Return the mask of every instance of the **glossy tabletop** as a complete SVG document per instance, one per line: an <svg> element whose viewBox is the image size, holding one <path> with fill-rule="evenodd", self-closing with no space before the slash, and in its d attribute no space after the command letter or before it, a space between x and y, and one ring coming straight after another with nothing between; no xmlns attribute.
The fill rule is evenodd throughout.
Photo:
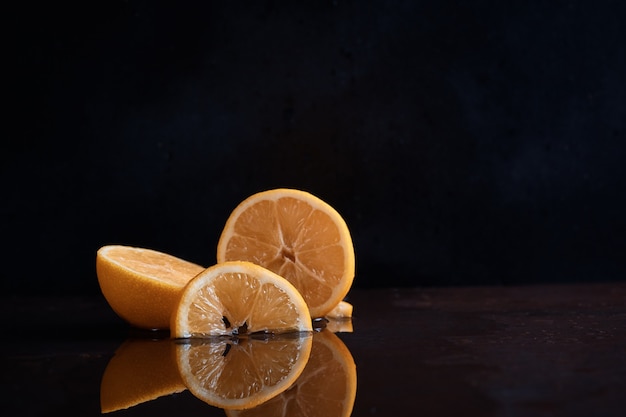
<svg viewBox="0 0 626 417"><path fill-rule="evenodd" d="M315 334L326 335L344 346L356 365L356 394L352 405L352 416L623 416L626 405L626 283L551 285L517 287L420 288L372 290L352 289L348 299L354 306L353 320L348 323L329 323ZM103 376L122 346L171 342L166 334L132 330L115 315L101 297L3 297L2 304L5 331L2 346L2 415L53 415L83 416L100 415ZM225 416L227 411L208 403L183 387L178 390L107 414L113 416L161 416L184 415ZM135 369L127 378L137 377Z"/></svg>

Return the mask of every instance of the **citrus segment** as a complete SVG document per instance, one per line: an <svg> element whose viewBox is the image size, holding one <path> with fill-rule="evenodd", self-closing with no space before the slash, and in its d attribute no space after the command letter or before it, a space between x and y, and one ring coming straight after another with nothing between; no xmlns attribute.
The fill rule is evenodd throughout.
<svg viewBox="0 0 626 417"><path fill-rule="evenodd" d="M323 317L346 296L353 282L355 269L355 257L353 245L347 225L338 212L330 205L308 192L291 189L275 189L255 194L242 201L229 216L218 242L217 263L236 260L249 261L265 267L290 281L303 296L313 317Z"/></svg>
<svg viewBox="0 0 626 417"><path fill-rule="evenodd" d="M203 267L168 254L149 249L118 245L102 246L97 252L96 259L96 269L98 280L102 293L113 310L121 317L132 325L140 328L153 329L165 329L169 328L171 314L175 307L181 292L187 282L194 276L203 271Z"/></svg>
<svg viewBox="0 0 626 417"><path fill-rule="evenodd" d="M206 269L191 280L184 289L172 318L170 333L176 338L203 337L221 335L231 335L260 332L269 333L278 333L312 331L312 323L306 303L296 288L285 279L265 268L250 262L231 261L218 264Z"/></svg>
<svg viewBox="0 0 626 417"><path fill-rule="evenodd" d="M328 313L326 315L327 318L351 318L353 310L353 305L346 301L342 300Z"/></svg>
<svg viewBox="0 0 626 417"><path fill-rule="evenodd" d="M356 374L356 365L348 349L342 341L333 333L324 330L313 335L313 342L309 360L304 370L298 379L286 391L254 408L243 410L226 410L227 417L273 417L290 416L313 417L347 417L351 415L355 401L357 381Z"/></svg>
<svg viewBox="0 0 626 417"><path fill-rule="evenodd" d="M293 336L278 336L268 339L238 338L187 339L176 346L176 356L180 374L183 381L193 395L211 405L225 409L244 409L258 405L278 395L292 385L301 374L309 358L312 344L312 336L308 334L304 336L296 334Z"/></svg>
<svg viewBox="0 0 626 417"><path fill-rule="evenodd" d="M169 340L139 340L128 340L118 348L106 367L102 377L100 390L101 408L102 413L107 413L131 407L164 396L184 391L186 388L179 374L177 364L174 360L173 342Z"/></svg>

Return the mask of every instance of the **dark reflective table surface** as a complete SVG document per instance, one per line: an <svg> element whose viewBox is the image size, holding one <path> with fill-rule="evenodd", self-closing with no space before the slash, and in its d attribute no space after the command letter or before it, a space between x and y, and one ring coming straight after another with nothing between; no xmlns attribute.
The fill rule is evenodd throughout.
<svg viewBox="0 0 626 417"><path fill-rule="evenodd" d="M348 299L355 307L350 326L321 330L344 346L356 365L356 392L352 416L623 416L626 407L626 283L608 283L517 287L434 288L370 290L352 289ZM68 415L79 416L101 415L101 389L106 369L122 346L168 336L132 330L114 314L101 297L3 297L4 335L2 345L2 416ZM183 386L175 392L106 414L112 416L162 416L181 415L226 416L226 410L209 404ZM142 371L131 369L128 380Z"/></svg>

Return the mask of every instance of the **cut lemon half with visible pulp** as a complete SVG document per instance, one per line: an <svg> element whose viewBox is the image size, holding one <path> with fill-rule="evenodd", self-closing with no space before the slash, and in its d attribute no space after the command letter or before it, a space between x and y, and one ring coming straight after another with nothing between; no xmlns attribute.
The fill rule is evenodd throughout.
<svg viewBox="0 0 626 417"><path fill-rule="evenodd" d="M346 222L335 209L317 197L307 192L293 189L275 189L255 194L242 201L229 216L218 242L217 263L236 260L249 261L269 269L290 281L303 296L313 317L321 317L333 309L346 296L353 282L355 270L355 255L352 241Z"/></svg>
<svg viewBox="0 0 626 417"><path fill-rule="evenodd" d="M170 320L183 288L191 278L206 268L168 254L149 249L118 245L108 245L102 247L97 251L96 260L96 269L98 281L103 295L113 310L122 318L135 327L150 329L169 329Z"/></svg>
<svg viewBox="0 0 626 417"><path fill-rule="evenodd" d="M290 334L266 339L240 338L233 339L229 338L189 339L178 341L176 348L176 357L181 377L188 389L193 395L211 405L225 409L246 409L267 401L289 388L301 374L309 358L312 344L312 335Z"/></svg>
<svg viewBox="0 0 626 417"><path fill-rule="evenodd" d="M185 286L172 318L170 331L173 338L201 337L258 333L268 333L277 334L291 332L312 332L312 322L308 308L302 296L290 282L269 270L251 262L233 261L217 264L208 268L196 276Z"/></svg>

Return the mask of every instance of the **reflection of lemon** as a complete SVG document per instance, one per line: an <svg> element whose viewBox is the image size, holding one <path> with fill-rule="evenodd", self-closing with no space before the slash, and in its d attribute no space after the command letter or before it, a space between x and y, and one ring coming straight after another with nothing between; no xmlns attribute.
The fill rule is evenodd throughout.
<svg viewBox="0 0 626 417"><path fill-rule="evenodd" d="M355 257L353 243L346 223L337 211L327 203L307 192L291 189L275 189L255 194L242 201L230 214L218 242L217 263L234 260L249 261L268 268L291 282L303 296L313 317L323 317L346 296L353 282L355 270Z"/></svg>
<svg viewBox="0 0 626 417"><path fill-rule="evenodd" d="M180 300L172 317L171 335L176 338L199 337L259 332L278 333L312 331L312 323L309 311L303 297L290 282L267 269L249 262L232 261L215 265L206 269L191 280L182 292Z"/></svg>
<svg viewBox="0 0 626 417"><path fill-rule="evenodd" d="M225 409L242 409L253 407L270 399L289 388L302 372L309 358L313 336L293 334L273 337L266 339L243 338L235 339L228 338L194 339L179 341L176 347L176 356L180 374L185 385L193 395L211 405Z"/></svg>
<svg viewBox="0 0 626 417"><path fill-rule="evenodd" d="M175 307L184 286L192 277L203 271L203 267L168 254L148 249L117 245L110 245L99 248L96 258L96 264L97 276L102 293L113 310L121 317L134 326L149 329L165 329L169 328L171 314Z"/></svg>
<svg viewBox="0 0 626 417"><path fill-rule="evenodd" d="M185 387L180 377L177 366L173 358L173 340L135 340L131 339L120 346L109 362L104 372L101 383L101 411L105 413L127 408L167 395L184 391Z"/></svg>
<svg viewBox="0 0 626 417"><path fill-rule="evenodd" d="M328 321L325 326L326 330L335 333L352 333L353 329L352 318L333 318L331 317L327 319Z"/></svg>
<svg viewBox="0 0 626 417"><path fill-rule="evenodd" d="M352 319L353 305L343 299L339 304L332 309L326 316L327 322L325 328L334 333L341 332L353 332Z"/></svg>
<svg viewBox="0 0 626 417"><path fill-rule="evenodd" d="M226 410L227 417L272 417L291 416L314 417L347 417L351 415L356 395L356 368L353 358L344 343L334 333L325 330L314 334L310 358L304 370L295 383L280 395L254 408L246 410Z"/></svg>

